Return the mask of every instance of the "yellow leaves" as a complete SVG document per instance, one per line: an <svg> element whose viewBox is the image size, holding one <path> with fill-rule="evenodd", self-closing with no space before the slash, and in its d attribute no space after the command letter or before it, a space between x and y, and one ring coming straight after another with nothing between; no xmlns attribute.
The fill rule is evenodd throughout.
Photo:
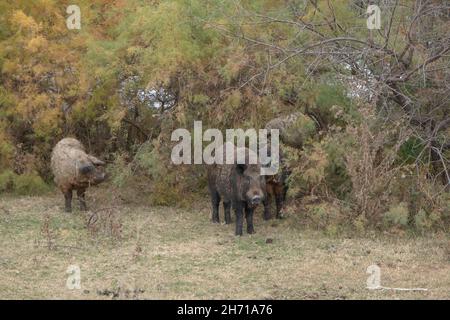
<svg viewBox="0 0 450 320"><path fill-rule="evenodd" d="M142 50L139 46L131 46L127 48L126 51L128 57L134 56L139 54Z"/></svg>
<svg viewBox="0 0 450 320"><path fill-rule="evenodd" d="M331 160L328 155L322 143L316 142L311 145L306 146L303 150L285 146L283 148L283 153L287 155L286 159L287 159L292 172L289 178L290 182L289 181L290 188L288 193L292 196L297 196L302 193L314 193L314 190L326 188L327 169L329 168Z"/></svg>
<svg viewBox="0 0 450 320"><path fill-rule="evenodd" d="M26 48L30 53L35 53L41 50L46 48L48 46L48 42L45 38L40 35L38 35L30 40L27 45Z"/></svg>
<svg viewBox="0 0 450 320"><path fill-rule="evenodd" d="M44 109L41 109L39 113L36 118L35 122L33 124L33 128L38 136L48 138L52 138L52 136L58 133L60 126L60 118L61 112L60 108L50 108L48 107Z"/></svg>
<svg viewBox="0 0 450 320"><path fill-rule="evenodd" d="M5 129L4 129L7 125L2 122L0 122L0 169L2 169L6 168L10 165L10 161L14 152L14 147L12 143L11 142L11 137L7 134Z"/></svg>
<svg viewBox="0 0 450 320"><path fill-rule="evenodd" d="M5 13L4 19L0 19L8 32L0 47L0 54L3 58L0 64L0 71L5 79L2 83L7 92L14 93L14 103L9 103L0 112L4 115L13 115L11 123L19 122L37 137L48 139L54 138L60 127L60 108L63 98L59 92L66 98L72 99L78 92L72 88L80 88L77 84L79 75L77 72L82 51L77 49L84 48L84 40L71 41L73 36L67 32L65 24L65 9L52 0L40 0L38 1L20 1L15 5L11 5ZM11 10L18 7L22 10ZM2 99L0 94L0 104Z"/></svg>
<svg viewBox="0 0 450 320"><path fill-rule="evenodd" d="M19 69L19 63L17 59L6 59L8 60L4 60L1 72L4 74L16 74Z"/></svg>
<svg viewBox="0 0 450 320"><path fill-rule="evenodd" d="M106 112L100 119L104 120L108 120L107 121L113 131L119 129L122 119L125 117L127 110L116 103L115 103L110 106Z"/></svg>
<svg viewBox="0 0 450 320"><path fill-rule="evenodd" d="M322 145L315 143L312 152L307 155L305 161L306 159L305 171L303 172L304 178L308 181L313 184L319 184L325 177L325 170L328 165L328 158L326 153L321 146Z"/></svg>
<svg viewBox="0 0 450 320"><path fill-rule="evenodd" d="M11 19L11 23L15 26L20 30L25 30L33 33L38 32L40 28L39 24L35 21L33 17L28 16L21 10L16 10L12 15Z"/></svg>
<svg viewBox="0 0 450 320"><path fill-rule="evenodd" d="M34 75L40 77L38 76L42 76L47 70L47 69L44 65L40 64L37 64L33 66L32 69Z"/></svg>
<svg viewBox="0 0 450 320"><path fill-rule="evenodd" d="M15 110L24 118L29 120L33 119L33 116L38 113L43 109L47 108L50 104L50 99L48 95L44 94L33 94L32 89L26 96L26 97L19 102Z"/></svg>
<svg viewBox="0 0 450 320"><path fill-rule="evenodd" d="M50 103L50 98L45 94L39 94L34 97L34 103L33 103L36 108L42 108L48 106Z"/></svg>

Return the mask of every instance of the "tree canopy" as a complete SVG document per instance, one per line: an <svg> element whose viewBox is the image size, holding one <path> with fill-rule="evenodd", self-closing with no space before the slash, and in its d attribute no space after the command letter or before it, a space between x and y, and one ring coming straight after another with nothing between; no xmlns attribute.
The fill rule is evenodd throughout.
<svg viewBox="0 0 450 320"><path fill-rule="evenodd" d="M32 175L50 183L49 160L51 149L64 136L77 136L91 152L104 156L110 162L118 181L141 170L153 181L155 190L168 193L202 187L194 168L176 167L170 164L170 133L179 126L192 130L193 120L202 120L205 126L220 128L261 128L274 117L300 111L319 128L301 147L287 150L293 173L290 179L292 197L317 196L328 203L344 201L351 204L349 210L371 212L377 217L402 203L407 203L411 212L425 212L442 217L449 213L442 197L448 199L449 172L450 94L450 4L445 1L375 1L381 11L381 29L367 29L367 8L372 1L358 0L340 1L318 0L165 0L80 0L81 30L69 30L66 25L68 1L35 0L0 1L0 181L0 192L8 189L5 181L17 175ZM408 180L408 188L397 182L404 175ZM162 203L170 202L174 195L168 195ZM420 199L411 195L422 193Z"/></svg>

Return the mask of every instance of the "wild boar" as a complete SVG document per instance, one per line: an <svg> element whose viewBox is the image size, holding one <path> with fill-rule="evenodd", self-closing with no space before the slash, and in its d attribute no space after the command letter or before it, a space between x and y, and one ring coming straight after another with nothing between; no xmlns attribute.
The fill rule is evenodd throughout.
<svg viewBox="0 0 450 320"><path fill-rule="evenodd" d="M294 112L296 113L289 114L285 116L281 116L273 119L268 122L265 127L270 133L270 129L278 129L280 134L280 140L288 146L296 148L301 148L306 140L313 136L317 131L317 125L315 121L310 117L300 112Z"/></svg>
<svg viewBox="0 0 450 320"><path fill-rule="evenodd" d="M281 148L279 148L278 166L278 172L273 175L266 175L266 197L263 202L264 208L264 219L268 220L272 218L271 209L272 201L275 197L276 213L276 218L281 220L282 216L282 211L286 198L286 194L288 189L287 180L290 174L290 172L285 161L285 158ZM271 151L270 142L267 145L267 155L270 159L271 155ZM272 160L265 166L270 166L274 160Z"/></svg>
<svg viewBox="0 0 450 320"><path fill-rule="evenodd" d="M208 165L207 171L208 177L208 183L212 205L212 220L216 223L220 223L219 214L219 208L220 202L222 199L225 216L225 224L231 223L230 209L232 204L236 217L236 222L235 235L243 235L243 221L244 211L247 224L247 233L251 234L254 233L253 218L253 212L257 205L263 202L265 198L265 178L261 174L261 167L259 163L253 164L249 162L252 151L246 148L238 148L229 142L223 145L217 151L223 153L224 164L214 164ZM227 144L234 154L234 164L225 164ZM244 154L245 160L242 165L237 162L237 154Z"/></svg>
<svg viewBox="0 0 450 320"><path fill-rule="evenodd" d="M51 159L51 168L54 175L54 181L63 193L65 198L65 212L71 212L72 192L76 190L80 205L80 210L87 210L85 198L85 191L89 186L98 184L105 180L105 173L102 167L105 163L93 156L86 153L83 145L77 140L73 138L64 138L56 144L52 152Z"/></svg>
<svg viewBox="0 0 450 320"><path fill-rule="evenodd" d="M287 179L290 173L285 166L281 165L278 173L270 176L266 176L266 198L264 202L264 219L267 220L271 219L272 216L271 211L271 203L273 198L275 198L276 212L276 218L281 220L282 216L282 212L286 199L287 189L288 191Z"/></svg>

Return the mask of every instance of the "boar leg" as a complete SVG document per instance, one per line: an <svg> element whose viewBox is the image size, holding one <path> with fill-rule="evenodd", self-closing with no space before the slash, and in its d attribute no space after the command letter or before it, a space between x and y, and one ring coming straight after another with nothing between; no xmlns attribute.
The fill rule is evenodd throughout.
<svg viewBox="0 0 450 320"><path fill-rule="evenodd" d="M234 207L236 215L236 229L235 234L239 236L242 236L243 232L243 207L242 203L238 202L232 207Z"/></svg>
<svg viewBox="0 0 450 320"><path fill-rule="evenodd" d="M65 211L67 212L71 212L72 210L71 204L72 200L72 189L71 189L64 191L65 203Z"/></svg>
<svg viewBox="0 0 450 320"><path fill-rule="evenodd" d="M285 195L285 191L283 187L284 186L278 186L275 194L276 210L276 217L277 219L281 219L282 218L281 211L283 206Z"/></svg>
<svg viewBox="0 0 450 320"><path fill-rule="evenodd" d="M272 183L267 183L266 186L266 195L263 201L264 209L264 220L269 220L272 218L271 211L272 194L274 190L273 189Z"/></svg>
<svg viewBox="0 0 450 320"><path fill-rule="evenodd" d="M288 188L287 184L284 184L283 187L283 202L287 201L286 200Z"/></svg>
<svg viewBox="0 0 450 320"><path fill-rule="evenodd" d="M86 211L87 209L85 197L85 193L86 189L77 189L77 195L79 202L80 206L80 210L82 211Z"/></svg>
<svg viewBox="0 0 450 320"><path fill-rule="evenodd" d="M248 234L252 234L254 233L253 220L253 214L254 208L247 205L245 209L247 226L247 232Z"/></svg>
<svg viewBox="0 0 450 320"><path fill-rule="evenodd" d="M220 223L219 213L220 197L219 193L217 191L213 190L211 190L211 199L213 212L212 213L212 219L213 223Z"/></svg>
<svg viewBox="0 0 450 320"><path fill-rule="evenodd" d="M281 190L277 190L277 192L275 194L275 204L277 208L277 219L281 219L281 209L283 205L283 194Z"/></svg>
<svg viewBox="0 0 450 320"><path fill-rule="evenodd" d="M225 202L224 200L223 204L225 217L225 222L226 224L230 224L232 222L231 217L230 208L231 210L231 202L229 201Z"/></svg>
<svg viewBox="0 0 450 320"><path fill-rule="evenodd" d="M281 211L283 204L283 195L281 194L277 194L276 197L276 217L277 219L281 219L282 217Z"/></svg>
<svg viewBox="0 0 450 320"><path fill-rule="evenodd" d="M267 194L264 200L263 199L264 211L264 220L269 220L272 218L271 213L270 207L271 203L271 195L272 194L268 193Z"/></svg>

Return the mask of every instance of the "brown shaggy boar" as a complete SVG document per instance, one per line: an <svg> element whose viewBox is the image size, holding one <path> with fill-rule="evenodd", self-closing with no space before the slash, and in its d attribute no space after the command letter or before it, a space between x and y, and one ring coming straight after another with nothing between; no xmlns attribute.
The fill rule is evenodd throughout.
<svg viewBox="0 0 450 320"><path fill-rule="evenodd" d="M267 196L264 202L264 219L266 220L271 219L271 203L273 198L275 198L276 212L276 216L278 219L282 218L282 211L286 198L287 191L288 189L287 180L291 172L286 163L284 155L280 144L279 153L279 171L274 175L266 176L266 192ZM280 137L283 142L289 145L298 147L302 145L304 138L304 134L298 126L302 126L302 122L296 123L298 119L302 119L303 115L299 112L286 116L273 119L267 123L265 127L268 131L267 150L269 158L271 150L270 143L270 129L278 129L280 132Z"/></svg>
<svg viewBox="0 0 450 320"><path fill-rule="evenodd" d="M244 211L247 223L247 232L250 234L254 233L253 218L253 212L256 206L264 200L265 196L265 178L260 173L261 167L259 163L253 164L249 164L249 156L252 151L246 148L238 148L229 142L221 146L222 150L216 150L224 155L224 164L215 164L209 165L207 170L208 176L208 184L210 192L212 204L212 220L216 223L220 223L219 214L219 208L220 202L222 199L225 216L225 224L231 223L230 209L232 204L235 211L236 217L236 224L235 235L242 235L243 231L243 217ZM231 145L230 149L234 151L234 164L225 164L226 154L226 145ZM245 164L237 164L237 154L245 153Z"/></svg>
<svg viewBox="0 0 450 320"><path fill-rule="evenodd" d="M272 218L271 209L272 200L275 199L276 211L276 218L281 220L282 216L282 211L286 198L287 188L288 190L287 181L288 176L289 177L290 173L285 163L283 153L280 147L279 154L279 168L278 172L274 175L266 175L266 197L263 203L264 205L264 219L268 220ZM270 158L270 145L268 148L268 155Z"/></svg>
<svg viewBox="0 0 450 320"><path fill-rule="evenodd" d="M56 144L52 152L51 159L51 168L54 175L54 181L63 193L65 198L65 211L71 213L72 191L76 189L80 205L80 210L87 210L85 198L85 190L91 185L95 185L101 183L105 178L105 174L103 168L104 162L91 155L86 153L83 145L77 140L73 138L64 138Z"/></svg>

